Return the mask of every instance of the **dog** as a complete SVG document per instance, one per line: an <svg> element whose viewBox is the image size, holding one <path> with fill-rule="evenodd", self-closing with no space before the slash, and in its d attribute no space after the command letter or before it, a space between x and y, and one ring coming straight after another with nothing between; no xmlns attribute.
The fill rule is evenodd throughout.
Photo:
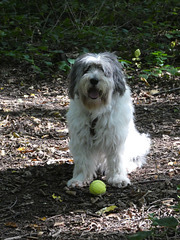
<svg viewBox="0 0 180 240"><path fill-rule="evenodd" d="M108 183L116 187L124 187L130 184L128 173L137 167L141 167L145 162L145 158L149 151L150 147L150 139L148 135L139 133L135 127L134 118L134 108L132 103L130 87L128 86L123 72L122 67L117 58L113 53L106 52L97 54L89 53L83 55L77 58L69 74L69 85L70 105L67 114L67 120L70 137L69 147L74 159L74 164L73 177L67 183L67 187L82 187L94 179L98 170L105 174Z"/></svg>

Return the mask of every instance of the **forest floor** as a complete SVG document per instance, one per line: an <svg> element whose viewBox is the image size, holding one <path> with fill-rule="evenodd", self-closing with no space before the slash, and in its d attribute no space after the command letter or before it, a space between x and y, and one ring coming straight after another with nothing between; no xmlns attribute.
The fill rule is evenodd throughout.
<svg viewBox="0 0 180 240"><path fill-rule="evenodd" d="M156 81L148 87L139 81L129 81L136 110L135 118L137 127L140 132L146 132L150 134L152 141L152 147L147 159L147 164L129 175L132 185L122 189L112 187L107 184L107 193L100 197L93 197L89 192L88 187L73 189L67 189L66 182L72 177L73 161L69 151L68 144L69 140L65 114L68 110L69 100L67 92L67 80L63 75L55 76L51 79L36 79L30 69L19 66L6 66L1 66L0 81L0 213L0 239L6 240L23 239L120 239L127 239L127 236L139 231L147 231L151 229L154 233L153 239L180 239L180 229L173 230L169 228L152 226L152 218L162 218L171 216L179 220L179 212L172 207L178 204L178 194L177 187L180 182L180 169L179 128L180 124L179 115L179 91L172 91L165 93L160 91L177 88L177 79L171 81L165 80L160 84ZM112 205L117 206L116 210L101 214L97 211ZM159 94L153 95L151 90L160 90ZM97 177L106 182L102 175Z"/></svg>

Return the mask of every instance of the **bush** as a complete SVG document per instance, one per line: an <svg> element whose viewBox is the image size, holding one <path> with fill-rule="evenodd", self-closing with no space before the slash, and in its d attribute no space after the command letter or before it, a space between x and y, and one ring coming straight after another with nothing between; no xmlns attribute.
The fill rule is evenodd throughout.
<svg viewBox="0 0 180 240"><path fill-rule="evenodd" d="M42 74L51 72L54 68L59 69L68 70L69 63L66 59L62 59L63 53L74 51L78 52L91 51L97 52L102 51L119 51L121 56L126 60L131 60L136 49L142 49L141 62L153 66L157 64L160 66L162 62L168 64L175 63L178 54L178 38L180 34L178 28L178 4L177 0L139 1L132 0L126 1L109 1L92 0L84 1L75 0L69 1L42 0L38 1L6 0L2 0L0 4L1 9L0 48L1 59L13 59L31 64L34 71ZM62 61L66 62L66 68L62 67Z"/></svg>

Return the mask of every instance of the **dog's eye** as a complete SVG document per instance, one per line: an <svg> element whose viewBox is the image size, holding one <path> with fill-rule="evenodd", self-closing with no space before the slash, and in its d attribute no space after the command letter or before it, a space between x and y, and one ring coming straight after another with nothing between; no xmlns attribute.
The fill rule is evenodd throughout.
<svg viewBox="0 0 180 240"><path fill-rule="evenodd" d="M103 72L104 72L104 70L102 66L101 65L97 65L97 68Z"/></svg>
<svg viewBox="0 0 180 240"><path fill-rule="evenodd" d="M85 74L90 70L90 66L86 67L84 70L84 74Z"/></svg>

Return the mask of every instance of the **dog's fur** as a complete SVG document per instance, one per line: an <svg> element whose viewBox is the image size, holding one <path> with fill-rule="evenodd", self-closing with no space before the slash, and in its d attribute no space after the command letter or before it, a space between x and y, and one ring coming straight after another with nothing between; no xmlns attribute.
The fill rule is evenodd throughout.
<svg viewBox="0 0 180 240"><path fill-rule="evenodd" d="M73 66L69 76L70 81L69 92L71 100L69 110L67 114L67 118L70 135L70 150L74 158L75 165L72 179L68 181L67 185L73 187L78 186L82 186L92 180L96 175L96 171L99 169L106 174L107 181L114 186L121 187L131 184L126 172L131 171L145 163L145 155L149 152L150 144L150 140L148 136L144 134L140 134L136 129L133 116L134 108L132 103L130 89L126 82L121 66L114 54L110 53L93 54L89 53L79 57Z"/></svg>

